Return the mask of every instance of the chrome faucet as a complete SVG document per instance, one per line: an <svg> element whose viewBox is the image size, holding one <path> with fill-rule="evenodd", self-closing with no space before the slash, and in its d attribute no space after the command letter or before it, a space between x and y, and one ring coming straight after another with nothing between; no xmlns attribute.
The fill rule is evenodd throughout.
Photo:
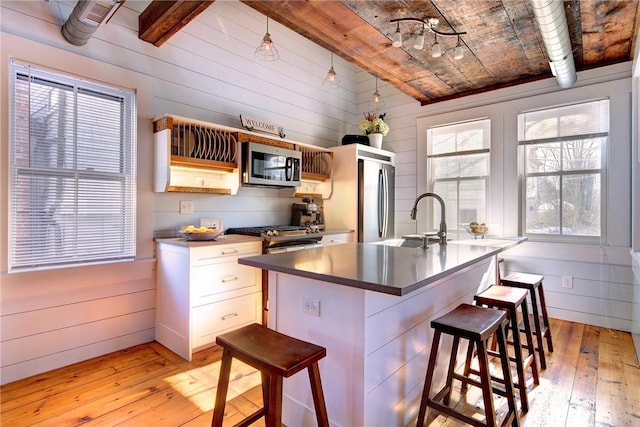
<svg viewBox="0 0 640 427"><path fill-rule="evenodd" d="M426 197L432 197L438 201L440 205L441 211L441 215L439 229L437 235L439 238L439 245L446 245L447 237L447 227L445 219L445 205L443 199L437 194L428 192L418 196L414 203L413 207L410 214L412 220L415 220L417 215L417 208L419 201Z"/></svg>

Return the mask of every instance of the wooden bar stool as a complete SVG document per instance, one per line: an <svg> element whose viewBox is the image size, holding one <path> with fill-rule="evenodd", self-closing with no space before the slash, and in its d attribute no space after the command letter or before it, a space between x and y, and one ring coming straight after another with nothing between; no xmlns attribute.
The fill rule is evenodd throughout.
<svg viewBox="0 0 640 427"><path fill-rule="evenodd" d="M546 337L548 351L553 353L553 346L549 321L545 299L543 285L544 276L540 275L523 273L511 273L506 277L501 279L501 285L526 289L529 291L532 306L533 316L533 332L536 337L537 345L536 349L539 354L541 368L546 369L546 362L545 351L543 347L543 337Z"/></svg>
<svg viewBox="0 0 640 427"><path fill-rule="evenodd" d="M519 420L517 415L504 326L506 315L504 311L491 309L465 304L461 304L455 309L441 317L432 321L431 326L434 330L434 334L416 427L424 427L427 407L433 408L445 414L474 426L497 426L493 397L493 393L499 394L507 399L509 410L505 416L501 425L519 426ZM461 381L463 385L471 384L482 389L485 413L485 421L473 418L456 410L449 406L453 379ZM442 333L453 335L453 342L446 380L444 387L431 398L430 395L440 339ZM454 372L460 338L468 340L470 346L476 345L479 362L479 371L480 381ZM496 335L504 378L502 382L504 389L494 386L490 375L486 344L488 339L494 334Z"/></svg>
<svg viewBox="0 0 640 427"><path fill-rule="evenodd" d="M529 321L528 308L526 302L527 290L495 285L488 288L473 298L478 305L505 310L508 321L507 330L512 330L512 341L507 340L507 344L512 344L514 348L514 355L510 357L511 361L515 362L517 377L513 385L520 390L521 410L526 413L529 409L525 371L530 368L532 372L534 385L539 385L539 378L531 327ZM479 374L471 369L471 362L473 354L473 347L469 345L464 373L467 377L471 373ZM519 307L522 311L526 345L521 344L518 314ZM488 351L488 355L499 356L495 351ZM528 351L527 357L523 357L523 348Z"/></svg>
<svg viewBox="0 0 640 427"><path fill-rule="evenodd" d="M293 338L258 324L252 324L216 337L216 343L224 348L211 427L222 427L232 359L235 358L260 371L262 377L263 407L234 426L248 426L264 416L266 427L281 427L283 380L307 367L310 381L318 426L327 427L329 424L318 365L318 361L326 356L326 348Z"/></svg>

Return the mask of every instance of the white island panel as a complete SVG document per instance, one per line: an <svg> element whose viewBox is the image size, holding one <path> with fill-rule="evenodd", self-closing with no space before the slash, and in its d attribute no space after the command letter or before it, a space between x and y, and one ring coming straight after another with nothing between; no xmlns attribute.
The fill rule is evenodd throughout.
<svg viewBox="0 0 640 427"><path fill-rule="evenodd" d="M429 285L402 297L271 271L269 278L269 326L283 333L327 347L327 357L319 363L329 416L332 426L402 426L408 424L417 413L432 337L430 321L452 309L462 302L470 302L490 263L488 258ZM297 375L284 381L283 421L285 425L313 425L315 418L307 375ZM306 298L320 301L320 316L314 316L303 312L303 302ZM450 341L445 339L440 351L441 357L446 358ZM441 378L445 366L441 366L438 373Z"/></svg>

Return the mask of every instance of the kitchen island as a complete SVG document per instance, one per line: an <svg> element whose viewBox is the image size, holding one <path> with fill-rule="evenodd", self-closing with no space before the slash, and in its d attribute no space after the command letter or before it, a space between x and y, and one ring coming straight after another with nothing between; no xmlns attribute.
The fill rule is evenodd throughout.
<svg viewBox="0 0 640 427"><path fill-rule="evenodd" d="M286 253L240 258L238 263L269 270L268 311L268 326L285 334L327 347L327 357L319 362L329 418L333 426L405 426L417 415L432 337L430 320L444 314L463 302L471 302L479 287L496 282L496 255L526 240L521 238L454 241L444 246L433 244L427 249L402 247L385 244L349 243ZM303 375L297 375L284 381L283 424L288 425L314 425L313 404L308 379ZM450 341L444 339L440 354L445 358ZM445 366L439 366L436 379L441 377Z"/></svg>

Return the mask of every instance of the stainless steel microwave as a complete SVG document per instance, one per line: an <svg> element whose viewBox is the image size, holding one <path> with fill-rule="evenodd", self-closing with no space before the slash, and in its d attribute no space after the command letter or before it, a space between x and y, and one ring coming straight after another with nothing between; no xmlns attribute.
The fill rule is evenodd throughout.
<svg viewBox="0 0 640 427"><path fill-rule="evenodd" d="M257 143L247 142L242 142L242 175L243 185L254 185L276 187L296 187L301 185L301 169L302 153L299 151Z"/></svg>

